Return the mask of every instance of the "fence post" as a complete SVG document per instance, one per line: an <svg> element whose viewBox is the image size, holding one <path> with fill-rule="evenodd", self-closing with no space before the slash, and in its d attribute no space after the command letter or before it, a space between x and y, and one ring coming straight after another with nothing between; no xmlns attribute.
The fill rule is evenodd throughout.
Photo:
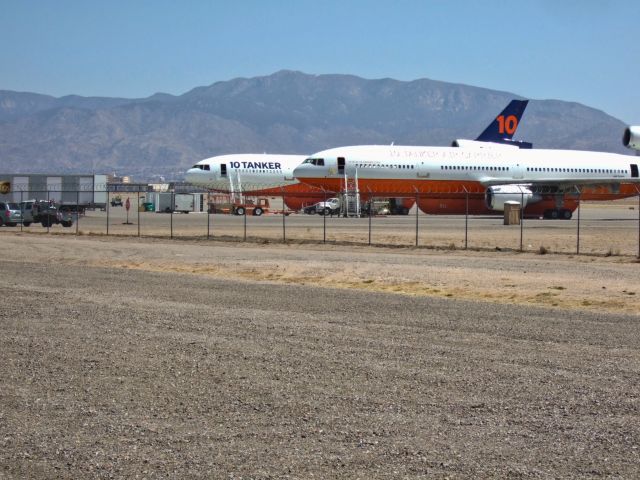
<svg viewBox="0 0 640 480"><path fill-rule="evenodd" d="M137 196L137 236L140 237L140 211L141 207L140 200L140 187L138 187Z"/></svg>
<svg viewBox="0 0 640 480"><path fill-rule="evenodd" d="M374 197L370 196L369 205L369 212L368 233L368 242L369 246L371 245L372 227L372 218L374 206Z"/></svg>
<svg viewBox="0 0 640 480"><path fill-rule="evenodd" d="M464 188L465 192L465 247L465 251L468 247L468 227L469 205L469 193L465 186Z"/></svg>
<svg viewBox="0 0 640 480"><path fill-rule="evenodd" d="M636 190L638 194L638 257L640 260L640 187L636 186Z"/></svg>
<svg viewBox="0 0 640 480"><path fill-rule="evenodd" d="M23 198L24 190L21 190L20 193L20 208L21 216L20 229L21 233L23 231L24 215L24 202Z"/></svg>
<svg viewBox="0 0 640 480"><path fill-rule="evenodd" d="M110 193L107 188L106 203L106 207L105 205L106 211L106 234L108 237L109 233L109 224L110 204ZM95 196L95 190L94 192L94 198ZM105 188L106 190L106 185Z"/></svg>
<svg viewBox="0 0 640 480"><path fill-rule="evenodd" d="M581 192L578 188L578 198L577 219L577 235L576 254L579 255L580 253L580 222L581 200Z"/></svg>
<svg viewBox="0 0 640 480"><path fill-rule="evenodd" d="M245 202L244 212L243 217L243 222L244 230L243 237L243 241L246 242L247 238L247 211L246 207L247 203Z"/></svg>
<svg viewBox="0 0 640 480"><path fill-rule="evenodd" d="M80 215L79 206L79 190L77 190L76 207L76 235L79 235L79 219Z"/></svg>
<svg viewBox="0 0 640 480"><path fill-rule="evenodd" d="M171 195L170 216L170 238L173 239L173 217L175 202L175 192L172 192Z"/></svg>
<svg viewBox="0 0 640 480"><path fill-rule="evenodd" d="M285 219L286 215L285 208L286 210L285 194L284 187L282 190L282 219L283 239L283 243L286 243L286 223Z"/></svg>
<svg viewBox="0 0 640 480"><path fill-rule="evenodd" d="M416 214L415 215L415 246L418 247L419 237L419 219L418 215L419 211L418 202L419 197L417 189L413 188L416 190L415 199Z"/></svg>
<svg viewBox="0 0 640 480"><path fill-rule="evenodd" d="M47 222L46 220L47 228L47 233L50 233L50 216L51 215L47 214ZM50 204L50 192L48 188L47 191L47 203Z"/></svg>
<svg viewBox="0 0 640 480"><path fill-rule="evenodd" d="M519 249L521 253L523 250L523 237L524 215L524 193L520 187L521 191L521 201L520 206L521 204L520 213L520 247Z"/></svg>
<svg viewBox="0 0 640 480"><path fill-rule="evenodd" d="M206 213L207 217L207 240L211 239L210 238L210 217L211 213L209 193L207 193Z"/></svg>
<svg viewBox="0 0 640 480"><path fill-rule="evenodd" d="M323 218L323 243L326 243L326 216L323 208L322 214ZM325 190L323 188L324 196L324 204L326 205L327 198L327 194Z"/></svg>

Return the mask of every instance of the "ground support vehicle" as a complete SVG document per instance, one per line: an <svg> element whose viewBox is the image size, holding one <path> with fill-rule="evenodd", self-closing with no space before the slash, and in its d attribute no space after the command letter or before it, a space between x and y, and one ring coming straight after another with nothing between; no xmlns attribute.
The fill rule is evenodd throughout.
<svg viewBox="0 0 640 480"><path fill-rule="evenodd" d="M122 207L123 205L122 199L120 196L116 196L112 198L110 203L111 207L115 207L118 206Z"/></svg>
<svg viewBox="0 0 640 480"><path fill-rule="evenodd" d="M179 212L187 214L192 211L194 211L194 196L191 194L174 194L174 203L173 208L175 212Z"/></svg>
<svg viewBox="0 0 640 480"><path fill-rule="evenodd" d="M322 201L312 205L304 208L304 213L312 214L316 213L322 215L336 215L340 213L340 208L341 204L339 198L329 198L325 201Z"/></svg>
<svg viewBox="0 0 640 480"><path fill-rule="evenodd" d="M374 202L372 207L371 201L366 202L362 207L362 215L367 217L370 213L370 207L373 208L371 214L374 216L390 215L391 213L390 202L387 200L378 200Z"/></svg>
<svg viewBox="0 0 640 480"><path fill-rule="evenodd" d="M23 222L23 226L28 226L32 223L40 223L44 227L49 227L55 224L60 224L64 227L71 227L73 224L73 215L67 211L62 211L57 203L51 201L37 200L30 200L20 203Z"/></svg>
<svg viewBox="0 0 640 480"><path fill-rule="evenodd" d="M244 203L237 203L233 205L231 212L236 215L247 215L260 216L264 213L268 213L270 206L268 198L258 198L255 203L251 201Z"/></svg>
<svg viewBox="0 0 640 480"><path fill-rule="evenodd" d="M187 214L194 211L195 199L194 194L177 193L167 192L148 192L144 203L149 205L156 213L168 213L177 212ZM145 207L145 211L149 211L147 207Z"/></svg>
<svg viewBox="0 0 640 480"><path fill-rule="evenodd" d="M209 213L219 213L239 215L245 215L260 216L266 213L271 213L269 199L267 198L258 198L254 201L250 200L245 202L233 202L211 203L209 205Z"/></svg>

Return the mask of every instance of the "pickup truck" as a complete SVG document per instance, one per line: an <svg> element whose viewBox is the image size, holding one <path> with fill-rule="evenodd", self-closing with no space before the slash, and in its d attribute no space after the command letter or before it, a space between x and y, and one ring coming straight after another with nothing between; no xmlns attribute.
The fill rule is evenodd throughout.
<svg viewBox="0 0 640 480"><path fill-rule="evenodd" d="M337 198L329 198L325 201L319 202L310 206L304 208L304 212L310 214L331 215L338 214L340 210L340 200Z"/></svg>
<svg viewBox="0 0 640 480"><path fill-rule="evenodd" d="M44 227L49 227L55 224L60 224L64 227L71 227L73 224L73 215L66 211L61 211L58 205L54 202L49 202L42 200L28 200L21 203L21 209L23 221L23 225L26 227L33 223L40 223Z"/></svg>

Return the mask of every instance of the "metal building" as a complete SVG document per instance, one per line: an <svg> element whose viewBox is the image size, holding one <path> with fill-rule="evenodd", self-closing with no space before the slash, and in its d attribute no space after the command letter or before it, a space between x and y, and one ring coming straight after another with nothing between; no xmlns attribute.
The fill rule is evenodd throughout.
<svg viewBox="0 0 640 480"><path fill-rule="evenodd" d="M63 204L73 205L77 204L89 208L104 208L107 202L107 189L108 175L58 175L36 174L0 174L0 182L4 187L0 192L0 201L17 202L30 199L51 200Z"/></svg>

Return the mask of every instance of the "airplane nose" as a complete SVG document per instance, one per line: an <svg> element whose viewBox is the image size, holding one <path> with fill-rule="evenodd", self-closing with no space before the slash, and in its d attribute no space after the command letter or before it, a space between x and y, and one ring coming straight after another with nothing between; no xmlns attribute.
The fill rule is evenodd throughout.
<svg viewBox="0 0 640 480"><path fill-rule="evenodd" d="M197 171L198 173L200 169L192 168L188 170L187 171L185 175L185 181L189 183L193 183L197 178Z"/></svg>
<svg viewBox="0 0 640 480"><path fill-rule="evenodd" d="M299 165L293 169L292 176L293 174L294 178L298 178L300 176L304 177L304 173L305 169L303 165Z"/></svg>

